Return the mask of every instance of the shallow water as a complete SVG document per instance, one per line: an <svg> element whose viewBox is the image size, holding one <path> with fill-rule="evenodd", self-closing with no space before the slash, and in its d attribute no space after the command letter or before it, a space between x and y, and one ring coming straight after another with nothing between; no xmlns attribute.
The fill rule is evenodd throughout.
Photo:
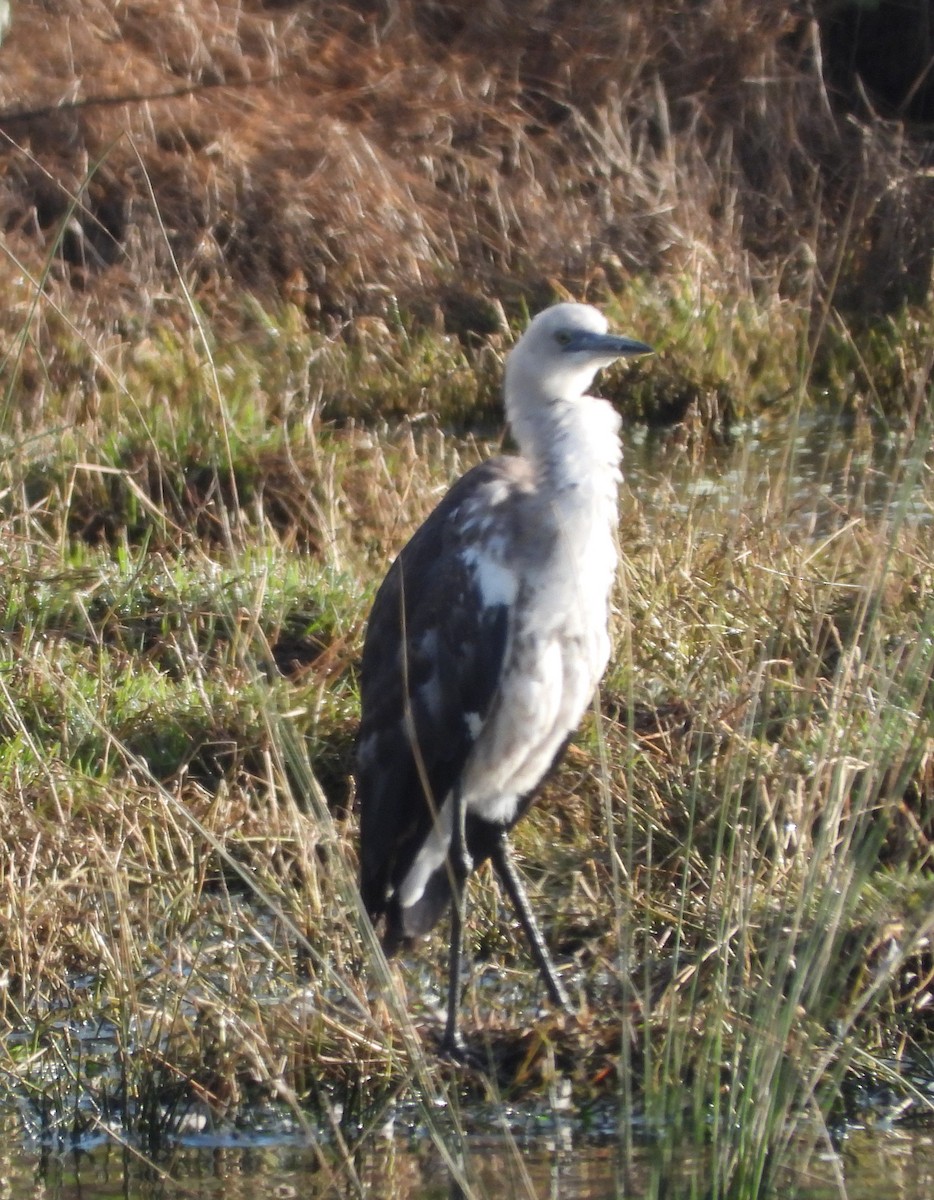
<svg viewBox="0 0 934 1200"><path fill-rule="evenodd" d="M665 1153L647 1139L622 1157L615 1114L610 1114L600 1130L576 1117L524 1114L472 1121L463 1163L454 1169L425 1132L406 1125L396 1134L370 1136L358 1156L342 1162L329 1138L317 1144L292 1123L276 1122L244 1132L181 1134L156 1163L102 1134L81 1149L46 1148L24 1141L22 1113L0 1113L0 1198L127 1197L278 1197L361 1196L422 1200L463 1195L457 1179L468 1183L471 1195L596 1200L612 1197L704 1197L709 1194L710 1164ZM744 511L777 520L803 539L828 538L854 520L930 524L933 512L921 486L930 471L926 446L855 431L847 421L822 414L792 423L761 424L731 446L714 449L701 460L675 437L630 430L626 437L625 462L630 501L650 528L656 507L682 513L693 526L723 528L724 512L740 518ZM934 1195L934 1127L881 1126L850 1129L808 1165L808 1174L787 1179L776 1195L812 1200L845 1196L852 1200L927 1200Z"/></svg>
<svg viewBox="0 0 934 1200"><path fill-rule="evenodd" d="M722 529L724 514L757 513L781 519L787 528L805 538L829 536L852 520L882 519L926 525L934 520L930 500L922 485L930 481L931 463L927 438L894 433L888 435L844 415L811 411L789 419L757 421L728 444L705 449L702 456L685 445L677 430L653 433L640 426L624 430L624 470L627 488L650 522L652 510L658 505Z"/></svg>
<svg viewBox="0 0 934 1200"><path fill-rule="evenodd" d="M34 1153L12 1150L8 1142L0 1155L0 1188L8 1200L81 1198L97 1200L118 1195L128 1198L172 1200L176 1197L274 1197L283 1200L359 1194L379 1200L448 1200L464 1195L435 1147L376 1138L346 1174L308 1143L273 1144L228 1138L213 1144L181 1145L157 1163L147 1163L120 1145L103 1145L88 1153ZM709 1193L705 1169L698 1163L664 1161L649 1146L635 1151L627 1164L614 1146L578 1140L569 1132L567 1138L533 1140L522 1143L488 1137L471 1142L465 1167L471 1194L481 1197L520 1197L538 1200L609 1200L616 1197L700 1198ZM927 1200L934 1195L934 1129L853 1130L812 1164L808 1175L784 1180L776 1195L812 1200L846 1197L851 1200Z"/></svg>

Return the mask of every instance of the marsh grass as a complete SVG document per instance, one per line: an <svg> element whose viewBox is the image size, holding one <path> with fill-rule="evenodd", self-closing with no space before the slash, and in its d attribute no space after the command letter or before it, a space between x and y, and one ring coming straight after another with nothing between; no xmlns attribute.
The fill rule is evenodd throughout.
<svg viewBox="0 0 934 1200"><path fill-rule="evenodd" d="M881 996L929 955L931 918L929 807L922 801L924 831L907 809L913 781L923 778L930 745L931 600L925 578L931 559L918 530L906 530L906 514L926 469L927 436L906 443L884 513L876 522L842 511L833 531L803 540L787 519L790 497L779 483L763 511L738 510L710 524L702 512L685 517L682 534L655 541L652 555L670 557L661 578L689 580L688 620L658 630L669 642L651 663L657 679L664 659L678 666L668 685L682 696L686 678L696 698L691 734L681 739L682 772L653 800L658 822L644 870L669 877L676 900L662 938L672 983L659 995L657 971L646 971L642 1002L661 1038L647 1041L646 1102L666 1141L710 1135L715 1194L759 1195L805 1141L830 1145L846 1082L868 1041L876 1050L925 1038L925 1022L913 1034L888 1024L899 1005ZM643 573L633 570L628 608L649 609ZM645 834L626 829L626 843L649 850ZM636 767L629 786L641 793L649 776ZM903 840L903 821L919 836ZM906 926L902 904L916 913Z"/></svg>
<svg viewBox="0 0 934 1200"><path fill-rule="evenodd" d="M658 210L649 236L626 254L673 246L674 267L648 282L607 261L587 287L604 298L613 321L658 345L654 366L606 375L602 388L638 418L681 421L660 452L656 478L626 495L614 633L618 652L592 717L515 840L580 1014L571 1020L548 1011L496 888L484 872L472 884L466 1021L489 1071L465 1072L435 1059L445 931L405 962L387 965L359 908L349 771L363 622L384 566L457 474L500 443L497 385L510 330L502 305L489 304L454 336L413 306L359 301L363 262L393 284L449 277L455 258L436 214L412 205L404 231L389 218L410 196L360 134L345 130L346 169L375 171L393 241L372 226L312 296L306 279L275 301L206 297L228 277L189 228L173 241L149 160L107 156L76 180L37 270L8 253L0 512L0 963L0 1074L27 1132L49 1147L115 1139L156 1160L180 1136L261 1125L301 1132L317 1150L323 1191L364 1194L355 1154L392 1136L428 1136L466 1194L480 1194L470 1133L483 1113L514 1152L516 1194L525 1190L515 1113L547 1125L570 1111L583 1129L611 1112L626 1167L640 1140L653 1146L659 1196L688 1149L704 1162L704 1196L751 1197L783 1185L854 1115L854 1094L882 1083L909 1113L930 1113L932 881L931 752L934 561L928 431L930 306L905 303L867 330L838 314L819 274L816 224L785 261L806 300L789 301L787 279L751 280L728 205L713 248L733 247L722 273L700 270L699 209L732 178L733 154L688 156L708 185L693 194L677 167L692 125L676 128L661 84L653 106L668 173L636 172L622 107L568 113L581 144L611 151L610 182L625 172ZM131 299L74 291L76 218L86 242L100 217L91 211L128 160L146 181ZM517 194L460 207L455 242L472 227L493 275L544 244L537 217L519 254L510 249L516 214L543 212L540 160L517 140ZM808 387L853 413L846 487L838 492L831 459L806 496L796 487L795 426L807 418ZM756 425L786 428L789 454L762 479L743 439ZM238 47L218 27L206 48L179 14L168 42L189 66ZM431 142L460 202L474 198L482 163L462 160ZM159 145L162 163L185 150L201 118L173 115ZM230 264L250 266L241 226L231 232ZM783 74L752 29L744 52ZM309 217L301 203L270 228L295 232ZM709 453L736 493L709 489ZM483 118L518 140L519 115ZM258 145L268 110L260 101L248 136ZM395 42L375 52L368 71L402 53ZM880 461L872 442L885 436L897 449ZM264 274L273 236L254 247ZM323 305L342 320L307 322ZM305 243L286 239L286 268Z"/></svg>
<svg viewBox="0 0 934 1200"><path fill-rule="evenodd" d="M494 297L514 312L524 297L548 298L552 279L572 280L577 293L604 286L620 292L634 273L707 270L739 292L778 277L783 295L798 296L817 278L833 293L875 309L923 293L930 268L931 226L924 117L895 112L856 71L854 46L834 36L835 26L860 34L857 5L819 3L808 9L765 9L753 0L700 10L676 0L623 12L612 0L600 0L585 14L520 3L371 3L245 4L225 10L199 0L185 0L171 15L90 0L49 7L22 0L4 44L0 107L10 163L0 194L11 244L32 264L58 236L53 274L74 282L105 315L137 280L154 308L179 272L212 299L229 294L229 279L267 297L291 295L314 320L382 314L400 301L430 324L440 309L450 328L485 335L498 325ZM931 103L921 61L877 54L891 86L909 91L922 111ZM926 43L923 12L898 16L920 47Z"/></svg>
<svg viewBox="0 0 934 1200"><path fill-rule="evenodd" d="M930 1107L914 1074L930 1049L931 891L930 744L934 585L926 431L905 434L881 503L808 509L783 462L763 487L742 444L718 453L737 494L725 505L699 487L679 502L663 478L626 498L616 624L617 656L596 711L516 841L581 1013L570 1022L547 1011L493 883L482 874L471 890L471 971L466 1020L491 1063L489 1076L465 1074L434 1060L444 931L410 962L388 968L358 907L348 773L356 706L355 666L368 602L382 567L455 475L488 449L413 414L394 427L322 420L310 367L285 406L273 409L280 366L240 345L237 372L173 368L178 343L167 342L165 363L145 366L159 388L119 387L134 403L71 425L66 437L11 431L4 492L2 726L3 1077L31 1133L49 1143L114 1136L153 1156L183 1133L264 1119L306 1132L332 1185L362 1193L353 1154L389 1128L429 1131L453 1175L472 1188L470 1128L478 1108L617 1113L623 1150L649 1136L662 1174L692 1145L704 1153L711 1195L758 1195L835 1134L859 1082L882 1080L913 1113ZM211 378L253 380L232 388L211 434ZM212 483L197 490L177 463L184 449ZM134 435L156 471L128 466L126 439ZM850 473L877 470L855 436ZM274 517L268 497L290 497Z"/></svg>

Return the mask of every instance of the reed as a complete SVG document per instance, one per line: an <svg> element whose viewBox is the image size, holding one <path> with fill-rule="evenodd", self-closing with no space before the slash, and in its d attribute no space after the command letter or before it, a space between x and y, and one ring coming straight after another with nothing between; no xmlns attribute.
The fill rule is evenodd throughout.
<svg viewBox="0 0 934 1200"><path fill-rule="evenodd" d="M393 424L329 423L308 399L321 393L309 366L285 406L277 389L287 368L244 342L232 373L220 352L199 369L195 346L214 348L213 331L198 320L183 369L177 335L150 352L145 371L161 385L139 389L116 352L108 419L63 422L71 397L52 398L32 431L9 429L4 467L2 725L3 1078L33 1134L51 1142L117 1137L155 1158L182 1133L249 1120L305 1130L330 1178L362 1195L354 1155L386 1134L427 1129L466 1191L479 1186L468 1131L479 1110L616 1111L624 1156L638 1174L646 1133L656 1147L659 1189L690 1145L702 1154L715 1195L759 1195L831 1138L861 1080L884 1080L911 1112L927 1106L914 1075L929 1046L931 863L929 780L934 563L926 524L931 502L923 420L903 435L880 500L877 466L856 424L847 485L852 502L802 506L793 455L755 487L743 441L716 453L737 494L730 504L689 483L706 469L697 447L676 438L659 450L657 486L626 494L616 625L617 655L597 709L517 840L581 1014L571 1022L542 1009L532 973L485 875L473 887L467 1020L491 1064L486 1078L439 1066L433 1053L443 934L402 966L387 967L361 914L355 888L354 823L347 782L356 708L355 669L368 602L383 565L453 476L488 449L415 413ZM688 462L688 488L676 496L665 472Z"/></svg>
<svg viewBox="0 0 934 1200"><path fill-rule="evenodd" d="M891 260L897 267L924 239L931 211L916 202L915 148L872 121L865 155L848 153L808 47L746 4L716 6L678 39L675 2L662 23L613 25L617 89L599 89L586 28L574 26L563 65L542 45L537 77L506 78L516 30L502 5L473 5L459 26L401 3L384 29L369 8L344 5L328 25L287 7L180 5L157 42L142 8L84 4L72 49L115 88L113 40L133 46L131 69L157 90L169 75L208 88L198 105L181 94L118 137L106 106L50 113L47 145L13 137L0 208L36 213L11 224L0 265L4 288L0 488L0 1084L30 1136L52 1146L114 1140L155 1161L184 1134L243 1125L302 1134L317 1150L321 1178L343 1195L367 1193L359 1163L390 1140L428 1136L467 1196L486 1188L470 1132L482 1121L502 1135L516 1194L535 1194L523 1168L515 1120L616 1126L622 1167L646 1194L666 1194L685 1159L702 1163L704 1196L788 1195L874 1085L895 1097L884 1114L930 1113L932 864L931 769L934 574L929 457L930 298L880 279L880 305L854 301L879 264L878 209L903 200ZM615 324L657 344L654 364L604 376L602 387L657 443L651 474L625 492L613 668L564 765L517 834L517 846L580 1014L570 1021L542 1007L535 978L485 873L472 886L466 1021L489 1071L470 1073L435 1060L444 931L401 963L386 964L358 905L350 770L363 621L383 568L456 475L500 444L500 362L526 307L564 288L601 300ZM797 433L820 405L848 414L846 463L799 461ZM37 39L50 61L19 87L24 106L71 69L61 44ZM297 130L258 67L328 109ZM781 428L789 452L755 479L752 441ZM626 178L626 238L608 255L606 207ZM792 242L774 229L765 194L797 203ZM495 28L504 53L477 82L470 67ZM485 157L462 149L469 129L508 166L497 186ZM834 153L848 201L820 186ZM350 94L332 85L352 61L365 81ZM756 96L737 79L795 81ZM53 18L22 0L23 29ZM700 88L684 57L719 70ZM741 62L711 59L710 46L730 46ZM717 124L731 103L745 124ZM711 461L734 492L710 485ZM80 137L51 136L73 117Z"/></svg>

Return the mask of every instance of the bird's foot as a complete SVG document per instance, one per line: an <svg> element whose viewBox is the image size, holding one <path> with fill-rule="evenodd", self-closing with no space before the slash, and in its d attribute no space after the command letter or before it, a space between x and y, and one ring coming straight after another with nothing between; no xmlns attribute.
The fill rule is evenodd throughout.
<svg viewBox="0 0 934 1200"><path fill-rule="evenodd" d="M459 1031L446 1030L441 1040L438 1053L442 1060L456 1063L474 1070L484 1070L485 1061L482 1055L469 1048Z"/></svg>

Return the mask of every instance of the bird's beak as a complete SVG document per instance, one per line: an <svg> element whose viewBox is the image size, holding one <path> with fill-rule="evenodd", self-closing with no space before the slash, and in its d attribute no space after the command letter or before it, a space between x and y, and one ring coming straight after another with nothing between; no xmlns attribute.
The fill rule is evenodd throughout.
<svg viewBox="0 0 934 1200"><path fill-rule="evenodd" d="M612 334L604 334L588 331L580 331L575 333L565 348L566 352L581 353L610 360L622 357L631 357L653 353L653 348L642 342L630 338Z"/></svg>

